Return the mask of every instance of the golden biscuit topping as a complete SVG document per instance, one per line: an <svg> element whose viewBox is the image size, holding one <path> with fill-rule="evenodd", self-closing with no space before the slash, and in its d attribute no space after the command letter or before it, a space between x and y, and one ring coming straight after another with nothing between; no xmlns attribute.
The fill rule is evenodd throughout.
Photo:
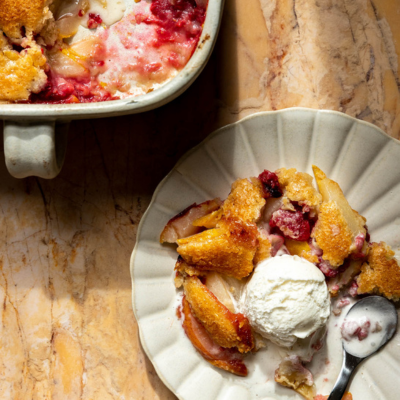
<svg viewBox="0 0 400 400"><path fill-rule="evenodd" d="M256 222L260 217L262 208L265 204L261 187L253 184L246 179L237 179L232 185L231 192L225 201L222 208L224 215L229 218L239 219L244 222Z"/></svg>
<svg viewBox="0 0 400 400"><path fill-rule="evenodd" d="M257 227L253 224L244 224L243 222L236 220L223 219L218 223L217 228L207 230L195 235L185 238L177 240L178 246L177 251L188 264L195 265L198 270L210 270L222 273L240 279L249 275L254 268L253 259L257 249L257 240L258 232Z"/></svg>
<svg viewBox="0 0 400 400"><path fill-rule="evenodd" d="M294 168L289 169L281 168L276 171L277 176L278 174L279 183L284 190L284 196L291 201L297 202L301 205L306 205L315 210L317 210L321 202L322 198L321 196L312 184L313 178L308 173L299 172Z"/></svg>
<svg viewBox="0 0 400 400"><path fill-rule="evenodd" d="M395 254L390 247L384 242L372 243L370 249L367 262L362 265L360 274L357 279L358 287L357 293L360 294L370 293L371 294L375 293L396 301L400 299L400 267L394 256Z"/></svg>
<svg viewBox="0 0 400 400"><path fill-rule="evenodd" d="M193 313L190 305L185 296L182 300L182 307L183 321L182 325L186 334L195 348L203 357L207 361L218 368L222 369L240 376L247 376L248 371L245 365L237 353L230 349L226 349L218 345L214 342L205 328Z"/></svg>
<svg viewBox="0 0 400 400"><path fill-rule="evenodd" d="M33 0L29 1L13 0L2 0L0 6L0 101L24 101L28 100L31 93L38 93L43 89L47 81L47 77L45 73L46 59L41 48L34 39L34 35L39 33L44 26L46 21L53 17L49 10L48 5L49 1L45 0ZM22 47L22 51L17 51L13 49L12 45L17 45Z"/></svg>
<svg viewBox="0 0 400 400"><path fill-rule="evenodd" d="M200 321L217 344L223 347L228 348L237 347L240 352L249 352L254 346L254 342L249 323L247 319L240 314L235 314L229 311L216 297L196 276L184 278L184 292L187 300L191 306L193 313Z"/></svg>
<svg viewBox="0 0 400 400"><path fill-rule="evenodd" d="M39 92L48 79L43 69L46 63L46 59L43 55L40 48L34 47L19 52L7 49L0 51L0 100L16 101L21 100L27 100L31 92Z"/></svg>
<svg viewBox="0 0 400 400"><path fill-rule="evenodd" d="M38 33L43 26L45 20L48 16L49 10L47 6L48 0L31 0L27 1L21 0L2 0L0 8L0 29L11 39L17 39L25 36L23 30L26 30L26 33Z"/></svg>
<svg viewBox="0 0 400 400"><path fill-rule="evenodd" d="M354 237L360 234L364 236L366 232L365 225L367 220L356 211L352 209L339 185L334 181L326 177L326 175L317 167L313 165L313 170L315 175L319 190L322 196L323 202L327 202L334 201L340 209Z"/></svg>
<svg viewBox="0 0 400 400"><path fill-rule="evenodd" d="M340 187L336 182L330 179L317 167L313 165L313 169L319 190L322 196L323 203L320 207L320 211L318 215L318 220L312 235L316 240L317 245L323 250L322 258L330 262L331 266L335 269L340 266L349 255L354 252L362 252L358 247L357 240L365 238L366 234L365 224L367 220L351 208Z"/></svg>
<svg viewBox="0 0 400 400"><path fill-rule="evenodd" d="M350 254L353 241L353 236L340 209L334 201L321 204L318 216L318 220L313 231L312 235L323 252L322 259L329 261L332 267L338 267L343 264L345 258Z"/></svg>
<svg viewBox="0 0 400 400"><path fill-rule="evenodd" d="M258 261L270 256L270 243L267 238L263 238L254 223L260 219L261 211L265 204L261 185L257 181L253 183L246 179L239 179L232 184L231 192L221 208L193 221L193 225L212 228L192 236L177 240L179 246L177 251L188 264L194 265L200 270L212 270L240 279L249 275L254 267L253 260ZM257 246L260 240L261 246Z"/></svg>
<svg viewBox="0 0 400 400"><path fill-rule="evenodd" d="M268 238L268 234L267 236L263 231L259 231L258 236L258 247L253 261L254 265L256 265L260 262L270 257L271 257L271 243Z"/></svg>
<svg viewBox="0 0 400 400"><path fill-rule="evenodd" d="M33 0L29 1L13 0L1 0L0 11L0 101L12 102L29 100L31 93L38 93L43 90L47 82L47 77L45 73L46 65L46 58L42 49L38 43L54 43L57 38L54 26L53 16L48 7L52 0ZM50 35L52 40L47 40Z"/></svg>

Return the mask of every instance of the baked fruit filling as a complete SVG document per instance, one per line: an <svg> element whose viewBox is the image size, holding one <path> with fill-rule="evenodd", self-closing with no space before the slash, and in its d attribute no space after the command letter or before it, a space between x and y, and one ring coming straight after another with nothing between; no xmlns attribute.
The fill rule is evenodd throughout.
<svg viewBox="0 0 400 400"><path fill-rule="evenodd" d="M292 169L281 168L274 172L265 170L257 177L236 180L232 185L230 195L223 201L217 198L198 205L193 204L169 221L161 234L160 242L177 243L178 259L175 268L175 286L183 289L182 303L179 314L185 316L182 326L195 347L205 359L215 366L241 376L249 374L243 359L246 353L255 352L266 345L265 338L261 337L250 317L241 306L244 289L259 266L275 256L287 255L307 260L320 275L328 297L336 297L340 293L347 296L378 294L397 301L400 296L400 268L392 250L387 244L370 242L365 218L352 209L338 184L329 178L317 167L312 167L317 184L314 188L312 176ZM284 386L293 389L307 399L322 399L326 397L317 394L312 375L305 365L323 345L326 325L299 341L309 343L312 353L304 354L300 351L283 359L275 373L275 381ZM349 301L349 297L343 297L332 312L336 315ZM346 394L345 399L351 399L351 394Z"/></svg>
<svg viewBox="0 0 400 400"><path fill-rule="evenodd" d="M186 64L196 48L204 23L208 0L136 0L128 11L123 0L34 0L30 2L5 0L0 3L0 102L47 103L75 103L105 101L148 93L172 79Z"/></svg>

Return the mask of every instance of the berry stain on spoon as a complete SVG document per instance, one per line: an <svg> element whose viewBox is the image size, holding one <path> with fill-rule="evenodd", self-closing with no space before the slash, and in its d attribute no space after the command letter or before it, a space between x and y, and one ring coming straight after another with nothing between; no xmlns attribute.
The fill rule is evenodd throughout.
<svg viewBox="0 0 400 400"><path fill-rule="evenodd" d="M341 327L341 331L343 342L343 353L344 357L341 371L328 400L341 400L345 392L350 379L357 366L365 359L372 355L390 341L396 332L398 321L397 311L394 305L388 300L379 296L370 296L359 301L349 311Z"/></svg>
<svg viewBox="0 0 400 400"><path fill-rule="evenodd" d="M387 330L393 330L394 319L392 307L390 302L388 302L389 306L379 308L369 303L357 305L350 310L341 327L341 333L343 340L343 346L346 351L357 357L363 358L368 356L373 352L377 351L386 341L387 335Z"/></svg>

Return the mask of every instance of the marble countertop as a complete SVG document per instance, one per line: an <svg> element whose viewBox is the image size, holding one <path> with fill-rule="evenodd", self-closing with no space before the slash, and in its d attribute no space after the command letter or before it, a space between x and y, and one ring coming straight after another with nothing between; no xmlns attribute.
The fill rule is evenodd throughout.
<svg viewBox="0 0 400 400"><path fill-rule="evenodd" d="M400 69L398 58L400 51L400 0L227 0L218 43L208 65L193 86L179 98L162 108L144 114L115 118L72 122L70 131L67 156L61 175L50 181L34 178L17 180L9 176L3 162L0 166L1 185L0 218L0 303L2 307L2 323L0 327L0 391L2 399L57 400L176 399L159 379L141 347L136 323L132 312L129 261L139 222L156 186L185 152L217 128L255 112L297 106L337 110L375 124L394 137L400 137Z"/></svg>

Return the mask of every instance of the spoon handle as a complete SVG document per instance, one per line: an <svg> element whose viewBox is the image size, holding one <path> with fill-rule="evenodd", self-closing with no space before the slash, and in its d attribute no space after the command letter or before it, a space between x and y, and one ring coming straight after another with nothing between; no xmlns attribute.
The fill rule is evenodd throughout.
<svg viewBox="0 0 400 400"><path fill-rule="evenodd" d="M328 396L328 400L341 400L345 392L349 382L351 376L354 370L357 366L362 360L362 359L354 356L350 354L343 350L344 357L341 371L332 391L329 397Z"/></svg>

